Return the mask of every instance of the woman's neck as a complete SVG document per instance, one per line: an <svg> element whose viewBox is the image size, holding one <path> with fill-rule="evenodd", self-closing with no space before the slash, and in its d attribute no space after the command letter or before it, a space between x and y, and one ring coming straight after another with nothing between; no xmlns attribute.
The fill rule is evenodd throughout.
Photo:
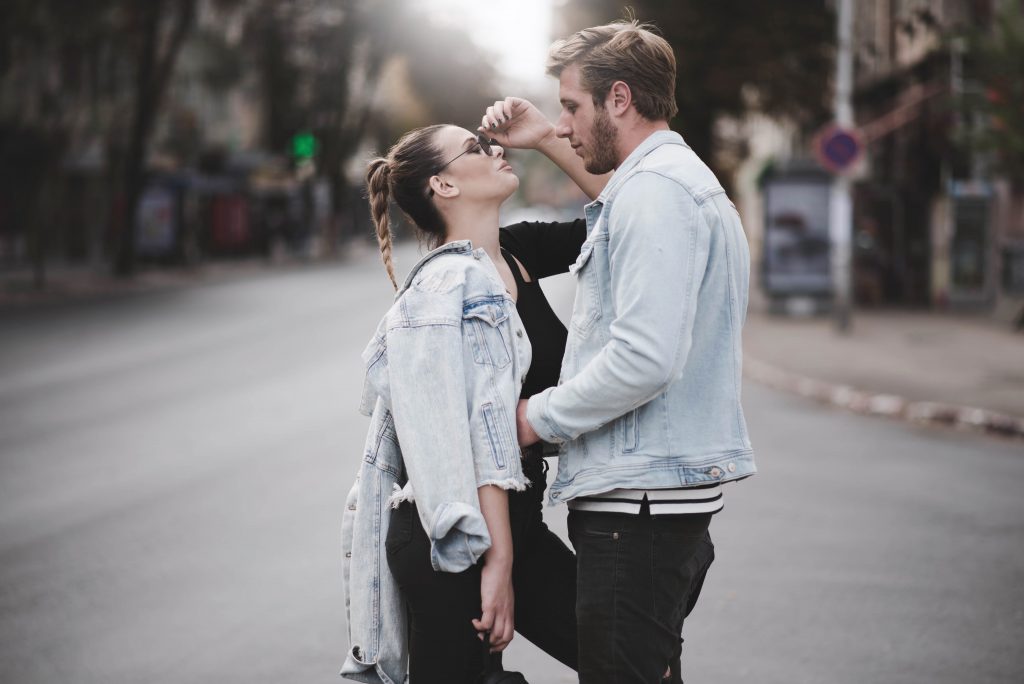
<svg viewBox="0 0 1024 684"><path fill-rule="evenodd" d="M499 210L498 206L490 207L477 206L461 207L448 213L446 217L447 231L446 243L461 240L470 240L475 248L482 248L495 261L500 257L499 238Z"/></svg>

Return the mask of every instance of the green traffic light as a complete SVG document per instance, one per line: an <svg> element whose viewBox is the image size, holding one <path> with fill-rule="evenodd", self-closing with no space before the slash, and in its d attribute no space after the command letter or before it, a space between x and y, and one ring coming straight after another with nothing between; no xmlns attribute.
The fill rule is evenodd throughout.
<svg viewBox="0 0 1024 684"><path fill-rule="evenodd" d="M317 141L315 137L312 133L305 132L296 134L292 139L292 153L295 158L300 159L310 159L314 157L317 149Z"/></svg>

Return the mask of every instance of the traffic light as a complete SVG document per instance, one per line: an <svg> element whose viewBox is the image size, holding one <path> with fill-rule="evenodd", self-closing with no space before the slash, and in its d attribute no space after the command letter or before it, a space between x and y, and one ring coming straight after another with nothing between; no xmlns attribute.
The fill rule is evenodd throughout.
<svg viewBox="0 0 1024 684"><path fill-rule="evenodd" d="M308 160L313 158L317 152L318 142L315 136L309 132L301 132L294 135L292 139L292 155L297 160Z"/></svg>

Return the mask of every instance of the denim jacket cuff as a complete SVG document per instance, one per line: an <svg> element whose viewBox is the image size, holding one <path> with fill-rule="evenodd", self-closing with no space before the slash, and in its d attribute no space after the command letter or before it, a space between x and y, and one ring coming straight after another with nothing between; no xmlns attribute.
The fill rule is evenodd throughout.
<svg viewBox="0 0 1024 684"><path fill-rule="evenodd" d="M478 488L489 485L498 487L503 490L520 492L525 491L528 485L521 473L517 476L499 479L495 478L490 478L478 482Z"/></svg>
<svg viewBox="0 0 1024 684"><path fill-rule="evenodd" d="M431 561L434 571L460 573L475 564L492 543L481 511L476 507L460 502L440 504L435 513L429 536L431 540Z"/></svg>
<svg viewBox="0 0 1024 684"><path fill-rule="evenodd" d="M526 415L528 421L541 440L549 443L556 444L571 440L571 436L564 432L550 419L548 409L551 392L556 388L548 388L539 394L532 397L528 400Z"/></svg>
<svg viewBox="0 0 1024 684"><path fill-rule="evenodd" d="M364 656L362 648L358 645L351 645L345 661L339 674L343 677L357 681L366 682L373 682L384 681L384 679L379 671L376 658L369 659Z"/></svg>

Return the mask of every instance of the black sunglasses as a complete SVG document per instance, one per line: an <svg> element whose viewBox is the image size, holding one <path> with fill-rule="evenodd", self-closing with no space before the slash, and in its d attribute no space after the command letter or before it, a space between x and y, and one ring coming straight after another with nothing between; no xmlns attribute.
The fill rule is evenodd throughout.
<svg viewBox="0 0 1024 684"><path fill-rule="evenodd" d="M483 133L478 133L475 142L468 148L440 166L435 170L433 175L439 173L450 164L467 153L474 152L478 149L488 156L492 156L492 145L499 145L498 141L487 137Z"/></svg>

